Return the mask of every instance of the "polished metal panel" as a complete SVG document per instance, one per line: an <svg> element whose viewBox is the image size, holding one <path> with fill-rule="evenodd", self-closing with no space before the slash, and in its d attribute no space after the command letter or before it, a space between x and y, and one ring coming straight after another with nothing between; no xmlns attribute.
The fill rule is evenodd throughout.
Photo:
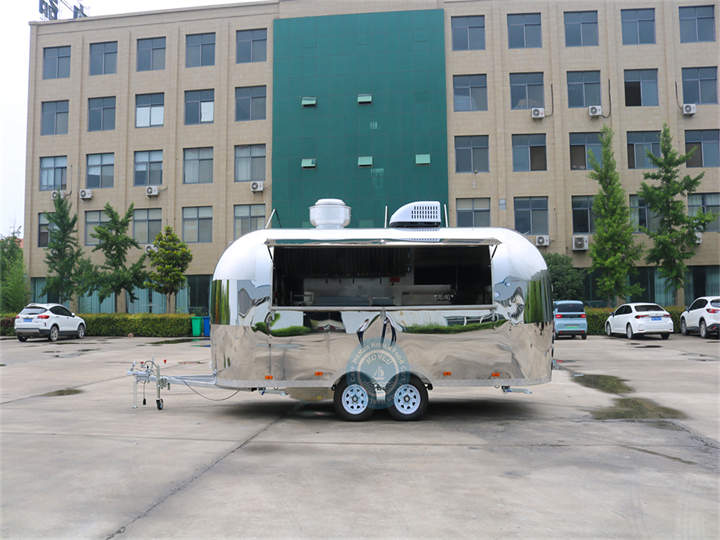
<svg viewBox="0 0 720 540"><path fill-rule="evenodd" d="M549 280L546 265L538 250L524 237L512 231L496 228L440 228L431 230L393 229L292 230L272 229L253 232L235 241L221 257L214 275L211 301L212 333L212 363L219 386L231 388L297 388L296 396L329 396L327 391L353 366L352 360L374 346L386 349L388 354L401 355L407 362L407 369L432 385L506 386L538 384L550 381L551 368L552 315ZM374 306L352 307L272 306L270 302L272 274L272 250L274 245L301 245L376 244L385 242L396 244L425 242L490 246L493 304L480 306ZM382 385L389 374L378 374L376 365L368 375Z"/></svg>

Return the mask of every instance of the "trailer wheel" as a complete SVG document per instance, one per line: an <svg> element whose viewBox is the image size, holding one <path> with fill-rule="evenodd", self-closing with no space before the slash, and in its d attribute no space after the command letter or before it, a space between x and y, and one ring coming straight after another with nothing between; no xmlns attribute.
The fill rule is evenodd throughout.
<svg viewBox="0 0 720 540"><path fill-rule="evenodd" d="M390 390L386 395L386 402L388 405L388 413L395 419L409 421L418 420L422 418L427 408L428 402L428 392L423 382L416 376L412 375L407 382L395 386L392 381L388 386Z"/></svg>
<svg viewBox="0 0 720 540"><path fill-rule="evenodd" d="M373 414L376 401L376 394L373 384L365 377L360 374L356 373L347 375L336 387L334 393L334 405L337 413L343 420L354 421L363 421L368 419Z"/></svg>
<svg viewBox="0 0 720 540"><path fill-rule="evenodd" d="M156 405L158 410L162 410L164 406L163 400L161 399L157 399L156 401Z"/></svg>

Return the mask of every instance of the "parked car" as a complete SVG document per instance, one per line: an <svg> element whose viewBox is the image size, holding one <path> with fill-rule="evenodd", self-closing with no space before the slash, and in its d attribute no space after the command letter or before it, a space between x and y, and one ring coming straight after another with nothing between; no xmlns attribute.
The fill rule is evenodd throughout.
<svg viewBox="0 0 720 540"><path fill-rule="evenodd" d="M45 337L50 341L56 341L62 336L74 336L78 338L84 338L86 328L85 321L68 310L65 306L58 304L28 304L16 317L14 323L15 333L19 341L24 342L31 337Z"/></svg>
<svg viewBox="0 0 720 540"><path fill-rule="evenodd" d="M554 317L554 326L553 333L555 338L562 336L571 336L573 339L576 335L580 335L583 339L587 339L587 321L583 301L571 300L554 301L553 319Z"/></svg>
<svg viewBox="0 0 720 540"><path fill-rule="evenodd" d="M695 299L685 311L681 314L680 327L680 331L684 336L691 332L698 332L702 338L707 338L713 333L720 333L720 297L705 296Z"/></svg>
<svg viewBox="0 0 720 540"><path fill-rule="evenodd" d="M668 339L674 328L671 316L665 309L656 304L639 302L624 304L618 307L607 319L605 325L605 331L608 336L616 334L624 334L629 339L641 334L659 334L664 339Z"/></svg>

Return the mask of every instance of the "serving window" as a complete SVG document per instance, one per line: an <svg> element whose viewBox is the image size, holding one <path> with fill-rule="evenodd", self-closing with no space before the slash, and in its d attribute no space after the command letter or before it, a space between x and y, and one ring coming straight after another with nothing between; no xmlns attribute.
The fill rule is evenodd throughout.
<svg viewBox="0 0 720 540"><path fill-rule="evenodd" d="M275 245L273 255L273 305L279 307L303 306L316 308L377 306L392 307L435 306L474 306L490 304L492 291L490 245L450 246L443 245L431 246L295 246Z"/></svg>

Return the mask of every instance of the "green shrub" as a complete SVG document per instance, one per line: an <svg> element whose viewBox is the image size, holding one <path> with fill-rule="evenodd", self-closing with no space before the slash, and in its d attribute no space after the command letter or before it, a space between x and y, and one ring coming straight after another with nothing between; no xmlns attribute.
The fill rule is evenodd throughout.
<svg viewBox="0 0 720 540"><path fill-rule="evenodd" d="M78 314L86 321L86 335L91 336L126 336L131 333L135 336L150 337L179 337L191 335L191 320L189 314L153 314L142 313L138 314Z"/></svg>
<svg viewBox="0 0 720 540"><path fill-rule="evenodd" d="M14 321L16 314L4 313L6 314L0 314L0 336L14 336Z"/></svg>
<svg viewBox="0 0 720 540"><path fill-rule="evenodd" d="M404 332L414 334L453 334L479 330L483 330L496 328L507 322L504 320L479 323L471 323L464 325L451 325L445 326L436 324L418 325L410 325L404 328Z"/></svg>

